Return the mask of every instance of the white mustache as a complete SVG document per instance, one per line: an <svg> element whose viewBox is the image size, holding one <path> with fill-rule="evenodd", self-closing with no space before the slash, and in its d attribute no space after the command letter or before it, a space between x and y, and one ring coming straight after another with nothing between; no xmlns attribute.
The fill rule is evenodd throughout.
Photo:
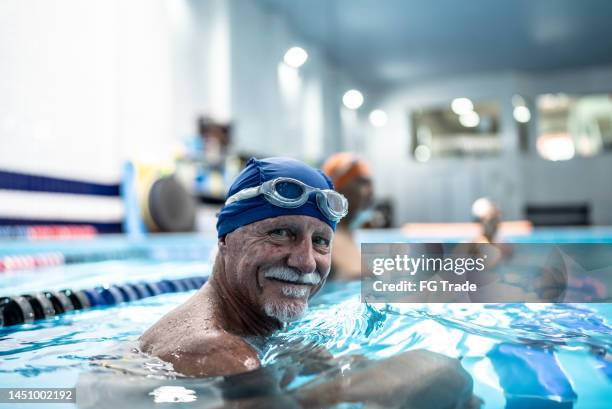
<svg viewBox="0 0 612 409"><path fill-rule="evenodd" d="M317 272L312 272L304 274L299 274L294 270L289 268L279 267L272 267L265 272L264 275L265 278L273 278L297 284L318 285L321 281L321 275Z"/></svg>

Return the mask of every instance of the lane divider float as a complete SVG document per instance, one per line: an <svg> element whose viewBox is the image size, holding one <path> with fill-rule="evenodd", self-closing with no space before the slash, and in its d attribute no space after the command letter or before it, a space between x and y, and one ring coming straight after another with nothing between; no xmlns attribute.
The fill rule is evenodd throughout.
<svg viewBox="0 0 612 409"><path fill-rule="evenodd" d="M175 279L166 279L155 282L148 282L127 283L115 285L100 286L93 288L78 290L66 289L54 291L45 291L9 297L0 297L0 327L6 327L16 325L31 323L35 321L50 318L71 311L110 306L126 302L130 302L162 294L182 292L199 289L208 279L204 275L185 278Z"/></svg>

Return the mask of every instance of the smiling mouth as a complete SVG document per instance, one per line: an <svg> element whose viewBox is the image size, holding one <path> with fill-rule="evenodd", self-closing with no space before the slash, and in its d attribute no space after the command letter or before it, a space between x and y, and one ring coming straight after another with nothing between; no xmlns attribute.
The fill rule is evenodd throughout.
<svg viewBox="0 0 612 409"><path fill-rule="evenodd" d="M274 281L284 284L294 285L299 286L312 286L312 284L305 283L293 281L284 280L279 278L271 277L265 277L267 280Z"/></svg>
<svg viewBox="0 0 612 409"><path fill-rule="evenodd" d="M321 276L316 272L312 272L301 274L293 269L284 267L272 267L264 272L264 276L266 279L276 281L285 285L306 286L313 286L319 284L321 281Z"/></svg>
<svg viewBox="0 0 612 409"><path fill-rule="evenodd" d="M313 286L312 284L300 282L284 280L280 278L272 277L266 277L267 280L278 282L278 286L276 290L280 291L283 297L290 299L296 299L303 300L310 296Z"/></svg>

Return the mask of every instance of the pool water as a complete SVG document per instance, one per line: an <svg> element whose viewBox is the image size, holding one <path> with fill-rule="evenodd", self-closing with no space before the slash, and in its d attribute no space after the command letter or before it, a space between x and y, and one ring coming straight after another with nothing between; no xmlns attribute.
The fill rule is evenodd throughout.
<svg viewBox="0 0 612 409"><path fill-rule="evenodd" d="M307 315L265 341L250 340L259 347L262 364L284 374L283 390L294 390L312 379L326 379L332 369L341 370L352 363L350 357L356 355L371 359L387 358L408 350L425 349L458 358L474 379L475 394L484 400L484 408L545 408L610 409L612 399L612 306L605 304L574 305L532 304L383 304L369 305L360 302L360 282L345 284L329 283L313 301ZM137 337L164 314L194 294L190 291L156 296L113 307L95 308L25 325L0 329L0 387L72 387L79 383L78 400L85 406L105 389L115 391L123 406L150 407L154 401L164 401L165 387L172 386L170 400L182 399L181 407L219 407L228 389L217 380L188 379L174 373L169 365L133 351ZM193 257L132 259L61 266L2 277L1 296L46 289L77 288L103 284L207 274L211 270L207 255L215 242L197 239L201 257ZM240 397L249 397L249 386L240 385L233 387ZM53 404L54 408L74 406L69 404ZM340 407L363 407L359 403Z"/></svg>

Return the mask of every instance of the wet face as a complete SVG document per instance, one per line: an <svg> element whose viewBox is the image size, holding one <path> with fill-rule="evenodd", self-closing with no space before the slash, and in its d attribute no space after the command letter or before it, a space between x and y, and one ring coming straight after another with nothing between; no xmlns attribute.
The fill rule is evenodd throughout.
<svg viewBox="0 0 612 409"><path fill-rule="evenodd" d="M232 291L241 297L245 297L253 307L282 322L288 322L300 318L307 308L309 299L322 287L329 273L331 262L331 244L333 237L333 231L327 224L313 217L292 215L266 219L240 228L227 235L219 244L219 250L225 264L225 274Z"/></svg>

